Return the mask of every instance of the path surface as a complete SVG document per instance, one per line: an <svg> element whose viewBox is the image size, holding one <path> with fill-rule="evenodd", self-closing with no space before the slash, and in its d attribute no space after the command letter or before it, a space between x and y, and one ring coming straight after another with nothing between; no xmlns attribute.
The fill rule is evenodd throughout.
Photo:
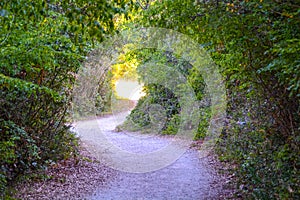
<svg viewBox="0 0 300 200"><path fill-rule="evenodd" d="M93 192L87 199L115 199L120 200L149 199L197 199L221 199L220 195L225 192L223 190L222 180L212 168L209 164L209 158L200 158L196 148L189 148L181 157L174 162L160 169L144 173L132 173L116 170L116 177ZM162 137L150 135L143 136L135 134L123 132L114 132L115 127L123 121L128 113L124 112L116 115L97 119L77 122L76 129L83 142L87 149L95 155L102 162L106 162L104 155L113 157L115 152L111 151L112 147L117 147L129 152L146 154L160 149L170 144L172 138L166 137ZM103 145L103 137L110 143ZM154 161L149 159L149 165Z"/></svg>

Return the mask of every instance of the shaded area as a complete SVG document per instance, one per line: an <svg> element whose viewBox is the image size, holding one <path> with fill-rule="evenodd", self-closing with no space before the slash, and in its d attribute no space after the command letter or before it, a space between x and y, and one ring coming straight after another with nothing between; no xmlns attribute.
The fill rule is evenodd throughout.
<svg viewBox="0 0 300 200"><path fill-rule="evenodd" d="M50 168L41 174L36 179L32 178L30 181L21 183L16 186L15 190L16 193L14 197L20 199L34 200L39 199L58 199L56 200L65 199L76 199L80 200L84 199L87 195L91 195L95 189L99 188L99 186L104 186L106 181L116 178L116 174L115 171L109 168L98 162L95 158L91 156L89 152L84 149L80 150L81 158L73 159L66 160L51 166ZM41 177L44 177L44 180L41 180Z"/></svg>

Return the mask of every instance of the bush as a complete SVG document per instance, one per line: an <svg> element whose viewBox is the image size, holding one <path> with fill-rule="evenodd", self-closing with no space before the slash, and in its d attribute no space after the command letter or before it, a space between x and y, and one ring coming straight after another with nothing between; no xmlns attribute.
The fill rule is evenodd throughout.
<svg viewBox="0 0 300 200"><path fill-rule="evenodd" d="M13 181L19 176L25 173L30 172L35 169L40 169L48 163L54 162L60 159L64 159L74 151L74 147L76 143L75 138L68 130L65 117L66 109L66 99L58 95L58 93L48 88L39 86L31 83L1 75L0 83L1 87L1 91L0 95L1 99L0 104L2 111L0 114L0 124L1 138L0 142L1 168L1 173L2 183L7 183Z"/></svg>
<svg viewBox="0 0 300 200"><path fill-rule="evenodd" d="M2 127L0 130L2 136L0 143L0 153L1 159L0 163L1 169L0 177L1 175L1 193L4 194L5 184L6 186L7 182L12 180L25 171L25 172L35 168L39 165L37 165L40 159L39 154L40 150L37 146L35 140L31 138L25 130L21 128L11 121L5 121L1 119L0 122L0 127Z"/></svg>
<svg viewBox="0 0 300 200"><path fill-rule="evenodd" d="M210 117L210 104L209 95L205 90L205 84L200 72L186 61L184 59L178 58L170 52L162 52L146 49L137 51L133 51L127 55L129 63L133 59L137 59L139 63L136 70L140 80L144 85L144 91L146 95L139 100L137 106L133 109L123 127L132 130L155 130L153 126L158 129L159 133L164 134L176 134L181 124L188 126L195 123L187 121L191 119L183 119L186 117L180 115L181 109L179 99L180 93L183 93L187 87L193 89L196 97L200 104L200 124L198 125L198 129L194 134L194 139L204 138ZM167 82L170 76L172 78L172 70L178 71L182 75L186 77L186 83L177 83L175 91L172 91L172 88L167 88L162 84L148 83L150 74L155 74L155 76L158 80ZM153 62L171 67L170 69L162 70L152 67L150 69L147 65L148 62ZM152 110L155 105L161 106L161 109L158 111L160 116L156 116L156 121L152 116ZM135 129L130 129L133 125ZM194 120L198 120L197 118L193 118ZM165 124L160 124L159 122L163 123Z"/></svg>
<svg viewBox="0 0 300 200"><path fill-rule="evenodd" d="M237 165L236 172L240 181L237 186L245 191L244 198L255 199L300 199L299 169L299 155L300 119L299 115L300 107L300 85L299 44L300 38L299 25L299 8L295 1L275 1L271 3L267 1L190 1L168 0L161 2L156 2L138 13L137 21L145 26L157 26L172 29L188 35L198 41L200 45L208 51L224 76L227 89L228 109L227 108L226 126L218 144L218 150L221 159L227 160Z"/></svg>
<svg viewBox="0 0 300 200"><path fill-rule="evenodd" d="M26 0L11 1L3 0L0 4L0 101L0 133L0 193L4 194L7 186L16 181L18 177L35 170L45 168L48 164L68 157L76 153L77 140L69 130L68 111L70 106L72 89L78 71L87 54L97 42L102 41L105 34L110 33L114 30L113 18L116 13L124 13L125 1L121 1L117 3L105 2L94 2L77 0L51 1L38 0L34 1Z"/></svg>

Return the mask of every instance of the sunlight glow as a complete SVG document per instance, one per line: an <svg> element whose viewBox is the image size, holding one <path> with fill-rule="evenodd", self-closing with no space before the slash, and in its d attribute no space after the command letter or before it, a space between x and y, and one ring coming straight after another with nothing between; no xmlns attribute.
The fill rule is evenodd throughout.
<svg viewBox="0 0 300 200"><path fill-rule="evenodd" d="M141 97L145 95L146 94L142 91L143 85L139 84L137 81L123 80L121 79L116 82L116 91L118 96L124 98L132 100L137 100L141 98Z"/></svg>

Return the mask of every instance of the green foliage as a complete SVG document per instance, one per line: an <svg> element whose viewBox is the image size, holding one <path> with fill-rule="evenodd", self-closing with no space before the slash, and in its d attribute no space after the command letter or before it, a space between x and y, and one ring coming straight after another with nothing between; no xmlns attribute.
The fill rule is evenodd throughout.
<svg viewBox="0 0 300 200"><path fill-rule="evenodd" d="M99 87L96 95L95 102L95 106L97 110L96 113L96 115L100 115L104 112L108 112L111 111L112 102L113 90L111 82L112 80L112 74L110 73L105 74L105 72L103 76L99 81Z"/></svg>
<svg viewBox="0 0 300 200"><path fill-rule="evenodd" d="M142 49L144 50L131 51L125 55L126 61L130 61L133 59L138 61L137 72L139 79L144 85L145 97L141 98L136 106L128 117L123 128L128 128L131 130L153 131L155 125L160 134L176 134L181 124L189 125L188 119L184 119L184 116L180 116L181 108L179 98L180 92L184 91L186 87L190 87L194 90L197 100L201 101L201 122L195 135L195 139L203 138L205 136L205 132L208 126L208 122L210 118L210 110L209 106L208 95L205 91L205 86L204 81L199 71L184 60L177 57L170 52L160 52L153 49ZM186 83L177 83L176 88L168 88L168 86L163 84L168 82L171 76L176 80L173 73L174 70L177 71L186 78ZM158 105L162 107L159 110L161 116L153 116L153 109L152 105ZM161 67L154 67L148 66L149 63L166 67L165 70L161 70ZM155 78L150 75L153 74L157 80L161 81L162 84L152 83L150 82Z"/></svg>
<svg viewBox="0 0 300 200"><path fill-rule="evenodd" d="M262 199L297 199L300 195L299 186L299 169L300 99L299 36L300 18L299 5L294 1L191 1L168 0L164 1L152 1L136 12L136 22L145 26L169 28L188 35L198 41L200 45L208 51L224 76L227 89L228 107L227 111L226 128L223 132L218 149L222 159L227 159L238 164L236 173L240 179L240 186L244 185L245 198ZM199 75L191 78L193 88L202 90L202 85L197 83Z"/></svg>
<svg viewBox="0 0 300 200"><path fill-rule="evenodd" d="M105 1L65 0L61 1L53 0L38 0L34 1L24 0L11 1L3 0L0 4L0 130L0 193L4 195L5 187L18 179L17 177L44 167L48 164L72 155L76 152L75 148L77 141L74 136L69 130L68 113L75 76L86 56L93 46L104 39L105 35L114 31L114 17L117 13L121 15L126 13L125 8L128 1L119 1L115 2ZM102 98L104 91L99 91L98 105L101 110L104 101L110 101Z"/></svg>
<svg viewBox="0 0 300 200"><path fill-rule="evenodd" d="M32 168L36 168L37 164L40 159L39 153L40 151L39 147L36 145L36 141L31 137L28 134L25 130L17 125L11 121L6 121L2 120L0 121L1 127L1 135L2 135L0 143L0 147L1 165L2 168L1 173L1 179L2 177L5 184L6 179L11 180L20 173L25 170L25 171ZM2 193L4 188L1 189Z"/></svg>

